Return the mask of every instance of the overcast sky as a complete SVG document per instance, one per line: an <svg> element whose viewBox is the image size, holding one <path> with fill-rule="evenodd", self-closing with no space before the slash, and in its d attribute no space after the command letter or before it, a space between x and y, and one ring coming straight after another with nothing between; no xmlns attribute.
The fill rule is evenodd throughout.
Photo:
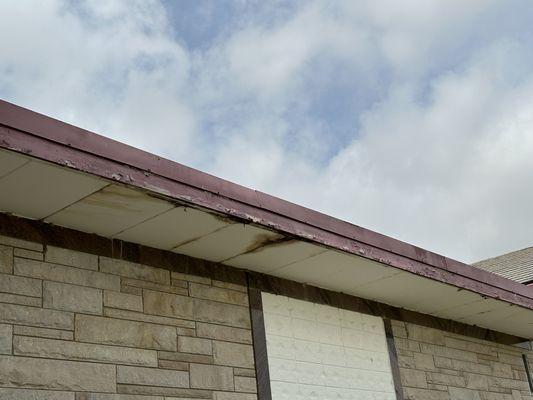
<svg viewBox="0 0 533 400"><path fill-rule="evenodd" d="M530 0L388 0L284 1L248 0L101 1L3 0L0 4L0 97L224 178L257 189L466 262L533 245L533 6Z"/></svg>

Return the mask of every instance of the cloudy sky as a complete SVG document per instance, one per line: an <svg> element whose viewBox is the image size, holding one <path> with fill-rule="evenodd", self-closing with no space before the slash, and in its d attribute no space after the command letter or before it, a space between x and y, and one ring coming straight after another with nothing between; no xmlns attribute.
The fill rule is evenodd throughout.
<svg viewBox="0 0 533 400"><path fill-rule="evenodd" d="M530 0L329 0L290 1L272 0L64 1L0 0L0 97L227 179L269 193L466 262L533 245L533 6Z"/></svg>

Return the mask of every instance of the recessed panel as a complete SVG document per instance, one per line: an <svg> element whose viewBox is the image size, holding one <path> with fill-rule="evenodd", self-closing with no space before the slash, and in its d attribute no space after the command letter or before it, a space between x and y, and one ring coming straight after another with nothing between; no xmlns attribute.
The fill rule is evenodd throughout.
<svg viewBox="0 0 533 400"><path fill-rule="evenodd" d="M112 236L128 228L171 209L173 205L165 201L147 195L141 192L116 185L111 185L91 195L66 208L46 219L47 221L55 224L74 228L86 232L96 233L105 236Z"/></svg>
<svg viewBox="0 0 533 400"><path fill-rule="evenodd" d="M380 318L340 309L263 293L263 308L266 334L269 371L272 394L272 400L299 399L335 399L352 400L369 399L392 400L396 398L383 322Z"/></svg>
<svg viewBox="0 0 533 400"><path fill-rule="evenodd" d="M107 185L105 181L74 171L35 161L31 161L0 179L0 210L33 219L42 219L97 191Z"/></svg>
<svg viewBox="0 0 533 400"><path fill-rule="evenodd" d="M149 246L162 249L170 250L185 242L200 238L221 228L229 225L223 219L209 213L191 208L181 207L176 207L141 223L118 234L116 237L123 240L139 243Z"/></svg>

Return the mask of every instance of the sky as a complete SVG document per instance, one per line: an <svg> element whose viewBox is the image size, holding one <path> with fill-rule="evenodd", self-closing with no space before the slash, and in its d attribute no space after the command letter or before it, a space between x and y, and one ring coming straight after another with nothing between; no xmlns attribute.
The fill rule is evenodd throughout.
<svg viewBox="0 0 533 400"><path fill-rule="evenodd" d="M465 262L470 262L533 245L533 7L530 0L163 0L121 0L64 1L0 0L0 98L96 132L215 175L282 198Z"/></svg>

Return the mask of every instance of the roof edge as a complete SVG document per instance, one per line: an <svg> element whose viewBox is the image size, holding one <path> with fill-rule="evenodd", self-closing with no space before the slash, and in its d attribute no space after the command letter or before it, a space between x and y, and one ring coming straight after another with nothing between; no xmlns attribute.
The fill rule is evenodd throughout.
<svg viewBox="0 0 533 400"><path fill-rule="evenodd" d="M432 252L255 190L224 180L91 132L26 109L0 99L0 147L70 168L127 184L161 195L271 228L299 238L374 260L413 273L480 293L485 296L501 299L533 309L533 290L529 287Z"/></svg>

